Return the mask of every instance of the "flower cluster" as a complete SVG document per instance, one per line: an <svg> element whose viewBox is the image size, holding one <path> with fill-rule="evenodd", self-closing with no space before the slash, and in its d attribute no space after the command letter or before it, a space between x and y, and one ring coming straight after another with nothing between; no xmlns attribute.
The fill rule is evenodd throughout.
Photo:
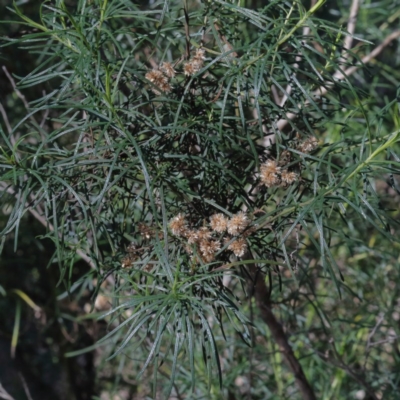
<svg viewBox="0 0 400 400"><path fill-rule="evenodd" d="M282 185L286 186L294 183L299 180L299 176L296 172L290 171L286 169L283 170L281 166L274 160L267 160L260 168L260 179L261 183L268 188L270 187Z"/></svg>
<svg viewBox="0 0 400 400"><path fill-rule="evenodd" d="M171 63L167 62L163 62L159 67L152 70L146 73L145 78L153 84L151 89L156 95L160 95L162 92L167 93L171 92L172 88L170 80L175 77L176 73ZM196 50L195 55L187 62L183 65L183 71L186 76L191 76L197 73L203 66L205 58L205 51L202 47Z"/></svg>
<svg viewBox="0 0 400 400"><path fill-rule="evenodd" d="M188 62L184 64L184 74L188 76L191 76L197 73L202 67L204 63L205 57L205 53L204 49L200 48L198 49L197 49L195 54Z"/></svg>
<svg viewBox="0 0 400 400"><path fill-rule="evenodd" d="M128 268L132 267L133 263L138 260L140 249L138 249L134 243L131 243L128 247L126 256L122 259L121 264L122 268Z"/></svg>
<svg viewBox="0 0 400 400"><path fill-rule="evenodd" d="M297 148L300 151L304 153L310 153L315 150L318 146L318 140L314 137L308 137L308 138L299 144Z"/></svg>
<svg viewBox="0 0 400 400"><path fill-rule="evenodd" d="M152 91L157 95L161 94L158 88L163 92L168 93L172 90L172 86L170 84L170 79L175 76L175 70L169 62L164 62L158 69L154 69L148 72L145 76L155 87L152 87Z"/></svg>
<svg viewBox="0 0 400 400"><path fill-rule="evenodd" d="M279 161L272 159L268 160L260 166L260 175L259 175L261 184L268 188L281 185L286 186L293 184L299 180L299 173L284 168L291 160L291 152L285 149L280 156ZM295 148L303 153L309 153L315 150L318 146L318 140L313 137L309 137L301 142Z"/></svg>
<svg viewBox="0 0 400 400"><path fill-rule="evenodd" d="M215 260L217 254L221 249L221 241L226 245L228 250L232 251L237 257L242 257L245 253L247 249L247 244L246 237L254 231L249 227L251 221L245 213L239 212L228 219L224 214L220 213L212 215L209 220L209 226L204 226L198 229L190 229L184 215L180 213L170 220L169 227L173 235L179 237L186 239L185 250L192 255L193 259L198 262L209 263Z"/></svg>

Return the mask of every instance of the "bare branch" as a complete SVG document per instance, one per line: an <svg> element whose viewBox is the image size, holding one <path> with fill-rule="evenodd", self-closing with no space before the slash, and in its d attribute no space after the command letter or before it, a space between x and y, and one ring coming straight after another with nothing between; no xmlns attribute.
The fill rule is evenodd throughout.
<svg viewBox="0 0 400 400"><path fill-rule="evenodd" d="M24 105L27 110L30 110L29 104L26 99L24 95L20 92L13 78L9 72L8 71L7 69L3 64L2 68L7 77L11 84L13 88L13 89L17 95L22 101Z"/></svg>
<svg viewBox="0 0 400 400"><path fill-rule="evenodd" d="M353 74L360 68L379 55L383 50L386 47L394 40L400 36L400 30L394 32L387 37L383 42L372 51L361 59L361 62L357 63L356 65L349 68L344 71L337 71L334 75L334 79L339 80L350 76ZM277 123L277 127L279 130L283 130L289 122L291 120L295 119L297 115L296 113L288 113L285 118L278 121ZM322 96L326 95L333 84L329 84L320 87L311 94L311 97L317 95ZM307 100L304 104L304 107L310 103Z"/></svg>
<svg viewBox="0 0 400 400"><path fill-rule="evenodd" d="M37 211L31 207L30 207L28 203L27 202L26 207L27 209L35 219L48 229L53 232L54 230L54 226L42 215ZM96 266L92 259L83 251L81 249L77 249L76 252L91 268L96 269ZM9 194L16 195L14 190L3 182L0 182L0 187Z"/></svg>
<svg viewBox="0 0 400 400"><path fill-rule="evenodd" d="M348 58L349 54L348 49L349 51L352 47L353 39L353 34L354 34L357 21L358 12L359 8L360 2L359 0L353 0L352 2L347 28L347 34L344 40L344 42L342 54L342 61L344 61Z"/></svg>
<svg viewBox="0 0 400 400"><path fill-rule="evenodd" d="M285 92L280 103L278 104L282 107L283 107L291 93L292 89L292 85L288 84L286 87ZM302 59L301 55L300 54L296 56L295 63L293 66L293 69L296 70L299 68L299 64ZM306 25L303 29L303 37L304 37L308 36L310 32L310 27ZM312 6L314 5L316 4L312 4Z"/></svg>
<svg viewBox="0 0 400 400"><path fill-rule="evenodd" d="M31 395L27 384L25 379L21 373L18 373L19 376L22 382L23 387L27 398L29 400L33 400Z"/></svg>
<svg viewBox="0 0 400 400"><path fill-rule="evenodd" d="M12 130L12 128L8 119L7 113L6 112L3 106L0 101L0 113L1 113L5 124L8 132L11 136Z"/></svg>
<svg viewBox="0 0 400 400"><path fill-rule="evenodd" d="M3 64L2 68L4 72L11 84L13 89L17 96L21 99L23 104L25 108L29 113L31 112L29 104L25 97L20 91L17 87L17 86L12 76L8 71L6 67ZM39 125L34 116L30 114L29 118L35 125Z"/></svg>
<svg viewBox="0 0 400 400"><path fill-rule="evenodd" d="M0 385L0 399L7 400L14 400L14 398L10 395L8 393L4 388L1 383Z"/></svg>

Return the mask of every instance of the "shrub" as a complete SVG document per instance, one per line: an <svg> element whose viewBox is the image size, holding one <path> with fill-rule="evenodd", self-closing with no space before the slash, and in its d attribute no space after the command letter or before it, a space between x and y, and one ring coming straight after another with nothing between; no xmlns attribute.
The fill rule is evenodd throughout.
<svg viewBox="0 0 400 400"><path fill-rule="evenodd" d="M15 92L37 85L44 88L43 96L26 103L27 114L7 132L2 131L2 204L10 209L2 234L3 242L14 231L16 247L21 222L28 211L47 228L44 237L55 243L52 263L59 265L61 283L68 294L95 285L93 298L102 293L109 331L100 341L102 355L120 360L121 369L132 369L135 379L152 372L153 398L190 393L197 397L207 389L214 396L224 377L230 386L242 373L243 365L234 356L247 354L238 341L254 349L277 345L290 368L277 381L277 392L282 399L297 389L304 399L318 398L311 384L314 372L310 366L305 374L299 359L312 352L312 363L330 362L319 349L320 343L328 343L331 333L318 293L325 284L339 297L357 289L346 284L343 256L360 252L371 229L396 244L397 212L388 211L394 203L383 204L375 182L383 177L394 187L399 167L396 149L400 131L382 129L381 119L391 112L397 115L395 96L378 112L368 109L368 96L363 85L350 77L376 54L368 53L363 61L353 49L354 25L351 18L347 33L334 22L317 17L325 1L319 0L308 10L299 2L272 1L254 8L226 1L166 1L143 3L104 0L92 1L42 3L39 21L29 18L14 4L15 14L26 27L35 29L6 43L22 45L38 57L36 69L18 80ZM332 365L344 368L373 397L377 386L348 367L349 361L335 355ZM260 374L280 374L279 359L268 365L253 354ZM90 266L90 270L74 282L71 278L79 258ZM254 383L249 399L270 396L267 387ZM289 337L298 328L304 343L293 349ZM275 314L279 312L291 320L284 330ZM310 321L303 320L300 313L315 307ZM358 44L368 43L358 36Z"/></svg>

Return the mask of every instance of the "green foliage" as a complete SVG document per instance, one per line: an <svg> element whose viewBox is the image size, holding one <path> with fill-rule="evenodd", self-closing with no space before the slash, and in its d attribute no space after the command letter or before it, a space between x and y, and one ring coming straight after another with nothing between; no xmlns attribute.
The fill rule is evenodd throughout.
<svg viewBox="0 0 400 400"><path fill-rule="evenodd" d="M253 399L296 397L293 376L282 364L282 357L251 300L255 284L249 266L257 267L256 279L266 280L278 317L284 321L292 346L319 398L343 398L359 390L376 391L390 398L397 390L398 354L387 355L383 367L377 366L382 352L371 344L375 313L365 312L375 305L391 316L396 306L396 295L382 292L380 300L370 298L374 280L390 283L398 279L398 191L395 177L399 172L398 144L400 137L397 94L391 90L381 105L367 91L380 89L380 80L369 86L363 77L338 79L340 73L359 60L340 45L346 36L344 28L323 16L325 1L318 1L309 11L299 2L271 1L261 7L251 7L258 2L208 1L162 1L136 4L130 1L71 1L42 2L39 18L31 19L14 3L15 17L30 30L20 38L8 38L3 46L20 45L37 57L37 65L28 75L18 78L18 90L40 86L44 95L31 100L26 114L7 132L1 129L2 206L8 209L8 218L2 228L2 244L12 235L17 249L20 227L29 211L47 227L43 237L52 240L55 250L51 263L59 264L59 284L69 297L94 284L94 298L101 292L113 303L100 318L108 322L109 331L96 346L116 373L132 369L136 383L143 374L153 384L152 397L184 394L192 398L219 398L219 385L225 394L234 393L239 385ZM74 281L74 269L80 257L92 268ZM228 229L213 229L212 216L220 213L228 221ZM365 46L377 35L373 26L358 43ZM398 85L399 75L384 67L382 73ZM248 375L248 389L236 379ZM328 368L334 379L320 376ZM387 319L387 330L399 325ZM352 307L365 302L360 314ZM245 219L239 228L234 218ZM367 8L359 14L366 19Z"/></svg>

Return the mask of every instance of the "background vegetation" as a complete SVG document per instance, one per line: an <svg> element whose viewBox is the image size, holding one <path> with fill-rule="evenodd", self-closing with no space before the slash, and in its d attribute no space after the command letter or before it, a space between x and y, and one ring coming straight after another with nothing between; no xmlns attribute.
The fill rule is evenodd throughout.
<svg viewBox="0 0 400 400"><path fill-rule="evenodd" d="M1 81L1 153L0 366L0 398L29 399L138 399L151 398L206 399L398 399L399 395L399 180L399 1L264 2L260 1L148 1L144 2L93 0L14 3L1 1L4 12Z"/></svg>

